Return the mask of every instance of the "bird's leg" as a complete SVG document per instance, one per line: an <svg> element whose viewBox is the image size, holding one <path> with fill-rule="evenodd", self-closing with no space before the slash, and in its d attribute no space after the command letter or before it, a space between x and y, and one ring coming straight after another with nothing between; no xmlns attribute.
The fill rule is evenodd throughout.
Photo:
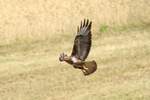
<svg viewBox="0 0 150 100"><path fill-rule="evenodd" d="M74 67L80 69L81 69L85 76L86 75L88 74L88 70L89 70L85 65L85 61L81 61L81 60L73 64Z"/></svg>
<svg viewBox="0 0 150 100"><path fill-rule="evenodd" d="M74 67L77 68L81 69L81 70L85 76L86 74L87 76L88 71L87 73L88 69L85 65L85 61L83 61L79 60L78 62L74 63Z"/></svg>
<svg viewBox="0 0 150 100"><path fill-rule="evenodd" d="M84 74L85 76L87 73L88 72L84 69L82 69L82 71Z"/></svg>

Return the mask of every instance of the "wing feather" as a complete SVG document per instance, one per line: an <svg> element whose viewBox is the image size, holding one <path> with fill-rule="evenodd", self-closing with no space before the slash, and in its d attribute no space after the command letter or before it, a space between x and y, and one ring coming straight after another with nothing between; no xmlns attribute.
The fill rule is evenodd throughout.
<svg viewBox="0 0 150 100"><path fill-rule="evenodd" d="M73 50L71 56L74 56L78 58L79 59L84 61L87 57L89 53L91 46L92 41L91 38L92 37L91 32L91 28L92 22L87 19L87 20L84 19L83 23L81 20L81 24L79 29L79 25L77 29L77 34L75 38L74 43Z"/></svg>

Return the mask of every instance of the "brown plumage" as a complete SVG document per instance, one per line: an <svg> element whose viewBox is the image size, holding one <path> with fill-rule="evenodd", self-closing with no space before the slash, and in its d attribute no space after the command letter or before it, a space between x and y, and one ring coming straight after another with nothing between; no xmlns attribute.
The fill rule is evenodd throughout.
<svg viewBox="0 0 150 100"><path fill-rule="evenodd" d="M78 27L77 35L76 36L74 42L73 50L71 56L74 56L79 59L83 61L87 58L88 55L91 47L91 28L92 22L88 20L86 22L85 18L82 26L82 22L81 20L81 24L80 28Z"/></svg>
<svg viewBox="0 0 150 100"><path fill-rule="evenodd" d="M92 37L91 30L92 22L87 19L87 20L84 19L83 23L81 20L81 24L79 28L79 25L77 29L77 34L74 41L73 49L71 55L72 56L68 56L63 53L60 55L59 60L61 61L65 61L70 64L73 65L74 69L75 68L81 69L84 74L84 75L88 75L94 72L95 70L96 72L97 66L97 65L95 61L85 61L86 57L87 58L91 48L92 41Z"/></svg>

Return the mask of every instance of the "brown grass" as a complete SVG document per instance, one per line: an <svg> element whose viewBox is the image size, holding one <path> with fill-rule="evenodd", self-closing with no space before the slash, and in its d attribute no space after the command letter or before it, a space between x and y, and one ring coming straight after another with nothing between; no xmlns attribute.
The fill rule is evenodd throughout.
<svg viewBox="0 0 150 100"><path fill-rule="evenodd" d="M64 0L66 1L58 0L54 1L50 0L2 0L0 2L0 75L0 100L149 100L150 96L150 61L149 63L150 55L150 15L149 2L145 0L96 0ZM59 63L58 58L59 54L63 51L70 54L72 47L77 25L79 25L81 18L90 18L93 22L93 42L91 51L88 60L96 60L99 69L92 75L85 77L80 70L76 70L71 66L65 63Z"/></svg>
<svg viewBox="0 0 150 100"><path fill-rule="evenodd" d="M66 34L71 34L75 32L76 30L77 25L79 24L80 20L84 18L88 18L92 20L94 24L93 25L93 30L94 32L98 32L101 25L105 24L110 26L123 25L133 24L148 23L150 22L150 15L149 17L150 9L149 7L150 3L145 0L111 0L81 0L64 0L66 1L58 0L12 0L1 0L0 3L0 42L4 44L12 43L13 41L24 40L31 40L40 39L44 40L48 37L53 37L53 35Z"/></svg>

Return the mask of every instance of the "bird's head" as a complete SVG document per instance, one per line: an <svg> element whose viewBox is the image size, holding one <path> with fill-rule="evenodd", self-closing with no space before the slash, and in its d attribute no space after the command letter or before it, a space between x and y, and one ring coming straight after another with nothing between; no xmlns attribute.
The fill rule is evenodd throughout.
<svg viewBox="0 0 150 100"><path fill-rule="evenodd" d="M61 62L66 60L68 58L67 54L61 53L59 57L59 61L61 61Z"/></svg>

